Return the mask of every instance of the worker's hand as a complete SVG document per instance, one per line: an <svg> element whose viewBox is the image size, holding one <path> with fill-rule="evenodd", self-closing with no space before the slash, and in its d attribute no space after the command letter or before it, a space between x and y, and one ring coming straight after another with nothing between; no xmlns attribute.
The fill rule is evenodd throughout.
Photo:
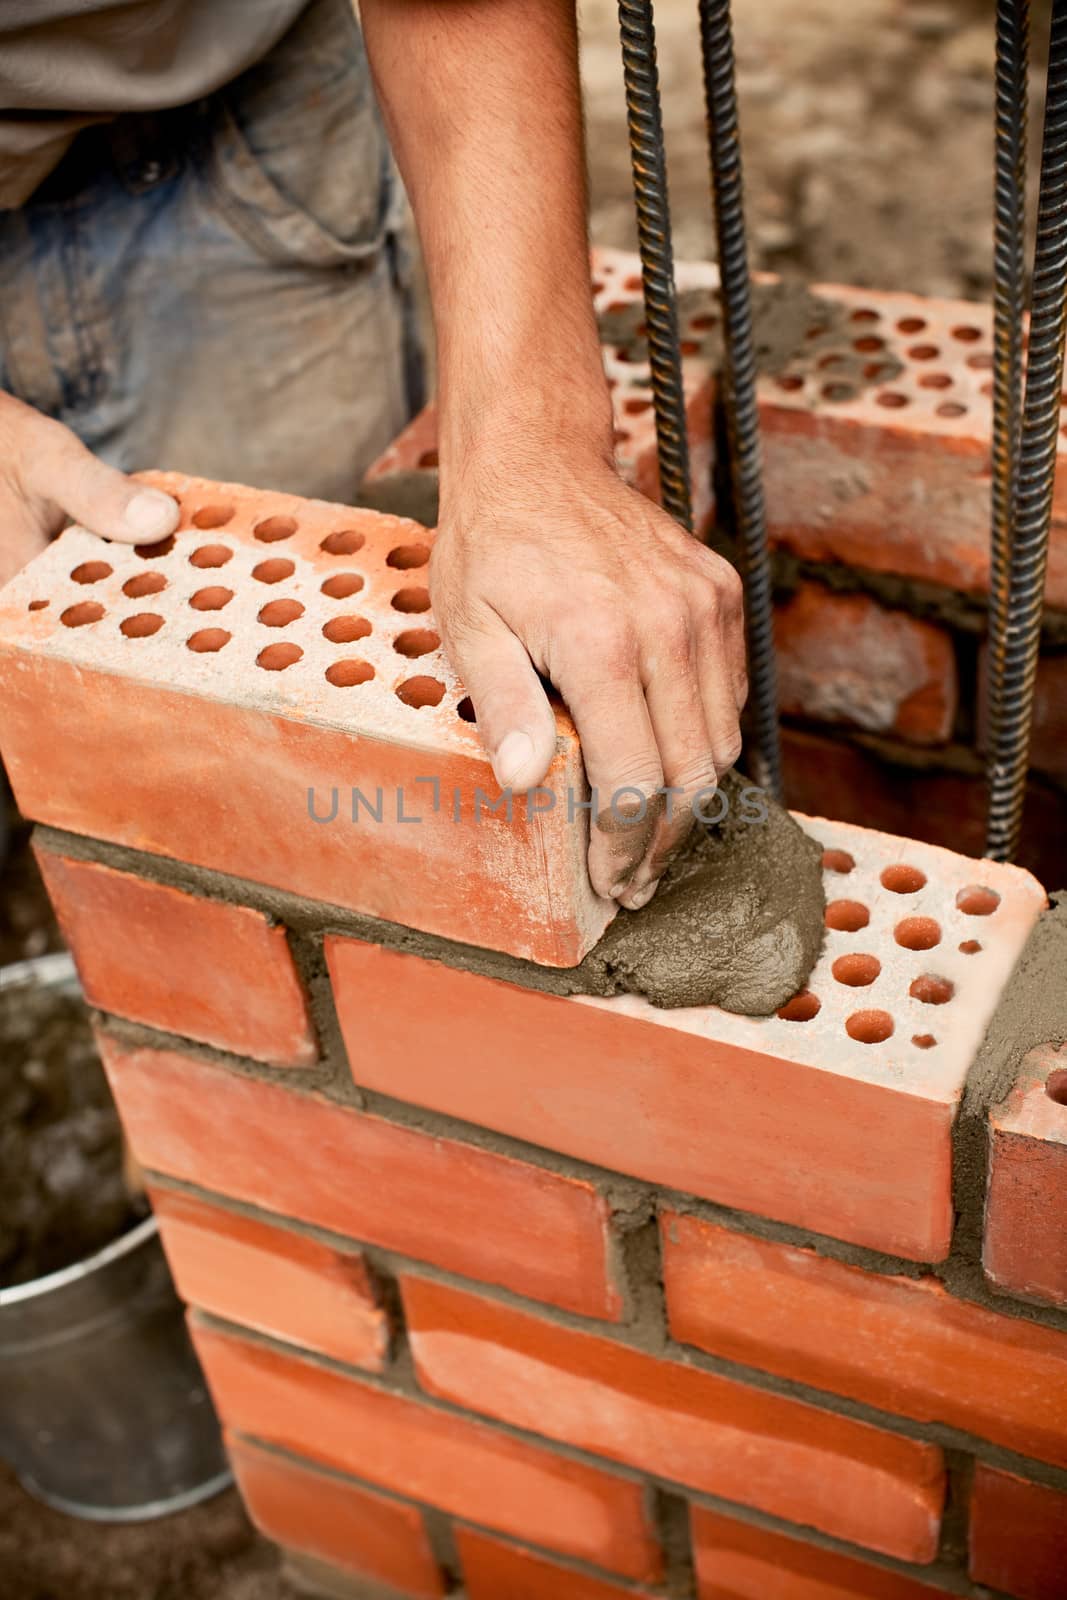
<svg viewBox="0 0 1067 1600"><path fill-rule="evenodd" d="M66 523L73 521L106 538L127 543L152 543L166 536L175 529L179 516L178 504L162 492L141 486L93 456L69 429L0 391L0 586L31 560Z"/></svg>
<svg viewBox="0 0 1067 1600"><path fill-rule="evenodd" d="M634 910L649 901L670 856L692 826L692 801L734 763L740 751L739 713L746 695L742 591L735 569L682 530L668 515L621 482L613 467L599 457L568 468L555 457L537 475L499 458L465 465L456 482L447 486L430 571L434 614L451 659L469 691L499 785L520 793L541 783L555 754L555 723L538 671L555 683L578 726L589 783L597 793L588 865L594 889ZM651 797L636 821L626 816L642 806L636 791ZM664 787L677 791L669 800L654 793Z"/></svg>

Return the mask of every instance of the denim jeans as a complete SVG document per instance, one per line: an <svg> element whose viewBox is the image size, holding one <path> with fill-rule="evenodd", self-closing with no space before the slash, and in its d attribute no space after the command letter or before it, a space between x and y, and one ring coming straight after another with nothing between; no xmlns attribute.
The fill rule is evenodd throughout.
<svg viewBox="0 0 1067 1600"><path fill-rule="evenodd" d="M314 0L270 55L216 95L152 118L126 117L82 134L54 173L19 210L0 211L0 387L71 427L91 449L123 470L162 467L350 502L363 472L422 403L422 377L399 189L374 98L352 0Z"/></svg>

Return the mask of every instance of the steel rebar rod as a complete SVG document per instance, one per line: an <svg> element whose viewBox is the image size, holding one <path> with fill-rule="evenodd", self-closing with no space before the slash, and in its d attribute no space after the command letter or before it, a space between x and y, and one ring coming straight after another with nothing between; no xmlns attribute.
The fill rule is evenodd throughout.
<svg viewBox="0 0 1067 1600"><path fill-rule="evenodd" d="M759 755L752 767L758 782L777 799L782 798L782 784L771 576L765 518L750 285L744 215L741 156L732 32L729 0L700 0L700 24L724 334L724 407L729 450L734 519L745 588L750 684L750 697Z"/></svg>
<svg viewBox="0 0 1067 1600"><path fill-rule="evenodd" d="M644 290L645 315L657 433L661 501L666 511L692 532L688 440L679 341L670 216L652 5L651 0L618 0L635 205Z"/></svg>
<svg viewBox="0 0 1067 1600"><path fill-rule="evenodd" d="M1060 417L1067 315L1067 0L1053 0L1024 403L1011 544L1008 559L1003 667L998 684L999 724L992 747L987 855L998 860L1011 860L1018 846L1026 787L1034 687L1040 640Z"/></svg>
<svg viewBox="0 0 1067 1600"><path fill-rule="evenodd" d="M1025 296L1025 248L1030 0L997 0L996 20L994 238L993 307L994 311L993 427L992 438L991 557L987 663L987 748L993 749L1001 722L1000 695L1004 669L1008 565L1012 539L1022 415Z"/></svg>

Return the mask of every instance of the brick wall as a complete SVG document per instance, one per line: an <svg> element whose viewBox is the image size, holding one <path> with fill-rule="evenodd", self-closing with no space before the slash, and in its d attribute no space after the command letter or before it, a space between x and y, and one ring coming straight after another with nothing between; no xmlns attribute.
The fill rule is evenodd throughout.
<svg viewBox="0 0 1067 1600"><path fill-rule="evenodd" d="M1038 1030L1063 927L1029 874L837 822L808 821L826 851L827 945L805 993L766 1020L543 993L531 955L572 958L610 910L584 898L583 833L490 812L475 824L469 803L492 782L424 610L415 673L396 596L418 586L430 536L397 520L171 478L184 506L176 540L136 552L67 533L0 597L0 744L97 1019L102 1055L154 1206L252 1517L332 1594L527 1599L920 1600L948 1594L1054 1600L1067 1594L1067 1289L1056 1221L1067 1202L1062 1036L978 1054L1004 993ZM321 803L338 783L390 795L381 819L314 821L305 804L310 779ZM226 573L218 650L194 648L205 558ZM289 563L279 583L288 621L263 618L263 562ZM441 812L415 779L447 773ZM418 824L399 823L390 796L399 782ZM571 730L561 717L560 781L569 772Z"/></svg>
<svg viewBox="0 0 1067 1600"><path fill-rule="evenodd" d="M795 807L980 854L984 846L985 597L988 589L992 333L989 306L832 286L788 287L772 306L774 279L757 283L761 414L769 533L775 556L778 649L787 793ZM1061 474L1054 508L1043 654L1037 680L1030 791L1020 861L1049 884L1067 884L1067 474ZM630 481L652 494L657 484L649 369L641 336L640 273L637 258L618 252L595 252L594 277L608 375L615 402L618 465ZM698 526L711 538L714 505L709 493L718 330L714 267L680 262L677 272ZM435 463L436 423L431 406L371 470L374 478Z"/></svg>

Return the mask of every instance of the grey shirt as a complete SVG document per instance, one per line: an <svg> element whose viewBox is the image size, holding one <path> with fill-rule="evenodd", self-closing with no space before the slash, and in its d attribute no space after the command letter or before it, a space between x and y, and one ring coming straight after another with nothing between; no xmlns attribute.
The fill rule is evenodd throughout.
<svg viewBox="0 0 1067 1600"><path fill-rule="evenodd" d="M154 112L186 104L218 89L263 57L292 25L309 0L0 0L0 209L21 205L58 163L81 128L128 112Z"/></svg>

